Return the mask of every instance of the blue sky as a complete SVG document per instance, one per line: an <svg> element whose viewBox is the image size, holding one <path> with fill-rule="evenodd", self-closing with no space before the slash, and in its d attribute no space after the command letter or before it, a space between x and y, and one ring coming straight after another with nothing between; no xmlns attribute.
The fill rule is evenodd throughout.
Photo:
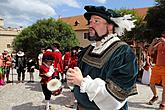
<svg viewBox="0 0 165 110"><path fill-rule="evenodd" d="M66 6L64 9L61 9L61 7L58 7L57 11L57 15L59 12L59 15L63 17L68 16L82 15L85 11L83 8L85 5L95 5L99 6L102 5L108 8L114 9L127 8L137 8L150 7L155 5L155 1L153 0L99 0L101 1L105 1L105 3L103 2L95 2L91 0L78 0L80 4L81 8L79 9L71 8ZM94 0L96 1L98 0ZM61 12L63 13L60 13Z"/></svg>
<svg viewBox="0 0 165 110"><path fill-rule="evenodd" d="M5 23L5 27L17 27L21 26L26 27L36 22L37 20L45 18L49 18L51 17L56 19L57 18L60 16L63 17L75 16L84 14L85 10L83 9L85 5L95 5L99 6L103 5L104 6L112 9L129 8L137 8L150 7L155 5L155 0L1 0L0 3L0 18L3 18Z"/></svg>

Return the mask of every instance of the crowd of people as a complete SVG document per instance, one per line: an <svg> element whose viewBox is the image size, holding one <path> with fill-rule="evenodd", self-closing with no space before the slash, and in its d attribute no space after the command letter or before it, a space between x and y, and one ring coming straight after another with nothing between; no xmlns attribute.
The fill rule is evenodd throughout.
<svg viewBox="0 0 165 110"><path fill-rule="evenodd" d="M70 88L71 92L71 97L70 104L65 107L73 107L75 99L77 100L77 110L128 110L128 103L127 103L129 96L137 94L136 83L139 72L141 78L141 82L150 86L153 93L153 98L147 103L151 105L158 99L158 94L156 89L155 84L161 84L163 88L162 97L162 101L160 105L159 110L165 110L165 74L164 76L165 68L165 32L163 32L159 38L153 39L152 43L144 46L142 53L143 53L143 57L140 61L140 65L138 69L137 58L132 48L126 43L120 40L120 36L124 35L124 31L131 31L131 29L135 27L134 22L129 14L123 16L117 13L110 9L107 9L103 6L85 6L86 13L83 15L89 24L89 33L88 40L92 42L90 45L80 51L80 48L73 47L71 50L67 47L65 48L63 54L60 51L60 44L56 43L46 49L42 48L41 52L38 56L39 72L39 76L41 77L41 81L40 81L46 104L46 110L50 110L50 103L51 95L59 95L63 89L59 85L62 83L66 82ZM5 85L5 76L6 78L6 83L10 82L9 78L10 68L14 66L17 70L18 76L18 82L24 82L25 78L25 74L26 66L30 76L29 82L34 82L34 78L33 74L34 70L36 64L33 59L29 59L26 62L25 53L21 50L11 56L9 55L7 50L4 50L4 52L0 57L0 85ZM53 79L57 79L55 83L57 87L61 88L55 89L48 84ZM154 63L152 56L156 51L157 55ZM53 88L54 91L50 90L50 88Z"/></svg>
<svg viewBox="0 0 165 110"><path fill-rule="evenodd" d="M66 82L66 73L68 69L69 68L73 68L77 66L77 64L79 48L74 47L70 50L67 46L64 50L64 52L63 56L59 49L60 47L61 46L57 43L55 43L51 46L53 47L48 47L44 52L42 48L42 53L38 55L40 56L38 58L40 63L39 72L40 70L39 75L41 78L41 84L44 96L45 96L46 108L46 110L49 110L50 106L50 101L52 93L53 95L57 95L61 93L62 89L62 88L59 87L57 90L49 90L48 87L49 86L48 83L54 79L57 79L63 83ZM74 96L72 93L71 98L71 103L70 105L66 105L66 107L73 107L74 100Z"/></svg>
<svg viewBox="0 0 165 110"><path fill-rule="evenodd" d="M26 58L26 56L22 49L21 48L18 52L14 51L10 54L8 50L6 49L4 49L4 51L0 57L0 85L2 86L8 83L13 83L13 69L16 69L17 75L17 83L21 83L20 82L24 83L25 77L25 71L29 72L30 74L30 83L31 81L33 82L34 80L33 75L34 69L36 65L36 62L35 64L34 60ZM9 78L9 74L12 73L12 78ZM10 80L8 79L12 79L12 81Z"/></svg>
<svg viewBox="0 0 165 110"><path fill-rule="evenodd" d="M38 56L38 61L36 62L37 61L33 58L27 58L25 52L21 49L16 52L17 51L14 51L10 54L8 50L6 48L0 57L0 85L2 86L8 83L13 83L13 78L12 80L8 80L12 78L9 78L9 77L11 73L11 70L16 69L17 75L17 79L16 83L20 83L20 82L24 83L25 81L25 73L26 71L29 75L28 83L33 83L34 81L34 73L37 65L38 63L39 69L39 76L41 77L41 81L40 81L43 92L44 96L45 94L46 106L47 110L50 108L49 103L53 91L47 89L47 84L50 80L54 79L58 79L62 83L66 82L66 73L68 68L73 68L77 66L78 54L78 53L80 49L78 46L70 48L66 47L64 50L64 52L60 52L59 47L60 49L60 44L56 43L54 43L51 47L43 48L41 48L41 52ZM58 95L61 93L62 89L62 88L53 93L55 94L53 95ZM74 97L73 93L71 93L73 98L71 101L72 102L74 101ZM69 107L71 106L67 105L65 105Z"/></svg>
<svg viewBox="0 0 165 110"><path fill-rule="evenodd" d="M159 37L154 38L151 44L148 44L144 46L142 46L142 50L141 54L142 56L140 60L139 67L139 81L143 84L149 85L153 94L153 97L149 100L148 104L151 105L153 105L154 102L158 100L158 92L155 85L158 85L163 87L162 96L162 100L159 107L159 110L164 110L165 108L165 80L164 82L165 74L164 76L165 68L165 60L164 62L165 56L165 31L163 31Z"/></svg>
<svg viewBox="0 0 165 110"><path fill-rule="evenodd" d="M59 43L55 44L51 47L45 48L41 48L41 53L39 54L37 59L35 58L34 58L29 57L28 59L24 51L21 49L16 52L14 49L14 51L10 53L9 50L5 49L4 50L2 54L0 54L0 86L2 86L8 83L12 83L14 79L10 78L9 79L9 74L11 74L13 69L16 69L17 75L17 83L24 82L25 78L25 72L28 72L30 77L29 81L27 82L34 82L34 78L33 74L37 68L38 66L42 65L43 55L51 54L53 57L53 65L55 69L56 67L56 72L54 73L54 77L61 79L62 83L66 81L65 75L66 71L69 67L74 67L72 66L76 65L78 52L79 47L74 47L71 49L67 47L64 50L64 52L60 52L59 49Z"/></svg>

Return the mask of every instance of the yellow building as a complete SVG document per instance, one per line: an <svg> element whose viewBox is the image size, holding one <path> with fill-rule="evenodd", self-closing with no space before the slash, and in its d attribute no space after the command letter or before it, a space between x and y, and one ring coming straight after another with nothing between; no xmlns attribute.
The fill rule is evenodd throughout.
<svg viewBox="0 0 165 110"><path fill-rule="evenodd" d="M7 27L9 28L4 28L4 19L0 18L0 53L1 53L5 50L3 49L7 49L10 53L12 50L12 44L13 40L16 36L17 35L19 34L20 30L21 29L13 28Z"/></svg>

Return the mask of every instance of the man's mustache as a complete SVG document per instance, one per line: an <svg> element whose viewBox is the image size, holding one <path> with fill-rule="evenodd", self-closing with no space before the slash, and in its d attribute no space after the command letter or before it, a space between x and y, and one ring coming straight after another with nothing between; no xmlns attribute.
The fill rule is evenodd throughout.
<svg viewBox="0 0 165 110"><path fill-rule="evenodd" d="M96 33L96 30L92 27L90 27L89 30L94 30Z"/></svg>
<svg viewBox="0 0 165 110"><path fill-rule="evenodd" d="M94 36L90 36L90 32L88 30L88 40L91 41L98 41L102 39L98 36L98 34L94 28L90 27L89 30L93 30L95 33L95 35Z"/></svg>
<svg viewBox="0 0 165 110"><path fill-rule="evenodd" d="M91 41L101 41L101 39L102 39L108 35L108 29L107 31L104 35L100 36L99 35L96 30L92 27L89 27L88 36L88 40ZM93 30L95 33L95 35L91 36L90 34L90 30Z"/></svg>

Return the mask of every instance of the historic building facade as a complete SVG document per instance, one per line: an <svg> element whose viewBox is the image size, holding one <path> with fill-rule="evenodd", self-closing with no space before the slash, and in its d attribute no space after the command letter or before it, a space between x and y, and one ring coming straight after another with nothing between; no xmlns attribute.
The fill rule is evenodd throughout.
<svg viewBox="0 0 165 110"><path fill-rule="evenodd" d="M12 44L13 40L16 36L17 35L19 34L20 30L20 29L13 28L7 27L9 28L4 28L4 19L0 18L0 53L1 53L5 50L3 49L7 49L10 53L12 50Z"/></svg>
<svg viewBox="0 0 165 110"><path fill-rule="evenodd" d="M61 18L63 22L64 22L72 26L73 30L76 32L77 39L79 40L80 44L81 47L85 47L90 43L87 39L88 25L88 23L85 19L83 15L78 15L80 16L76 16ZM134 10L137 14L137 15L143 18L144 19L148 10L148 8L134 8L136 9L131 9Z"/></svg>
<svg viewBox="0 0 165 110"><path fill-rule="evenodd" d="M85 47L90 43L87 39L88 27L88 23L83 16L84 15L80 15L78 16L74 16L61 18L63 22L64 22L72 26L73 29L76 33L77 39L79 40L80 44L81 47ZM13 40L16 36L17 35L20 33L20 29L12 28L4 28L4 21L1 17L0 20L0 53L2 53L4 49L9 49L7 50L12 51L12 44ZM144 17L145 17L146 14L148 10L148 8L137 8L132 10L135 10L139 16Z"/></svg>

